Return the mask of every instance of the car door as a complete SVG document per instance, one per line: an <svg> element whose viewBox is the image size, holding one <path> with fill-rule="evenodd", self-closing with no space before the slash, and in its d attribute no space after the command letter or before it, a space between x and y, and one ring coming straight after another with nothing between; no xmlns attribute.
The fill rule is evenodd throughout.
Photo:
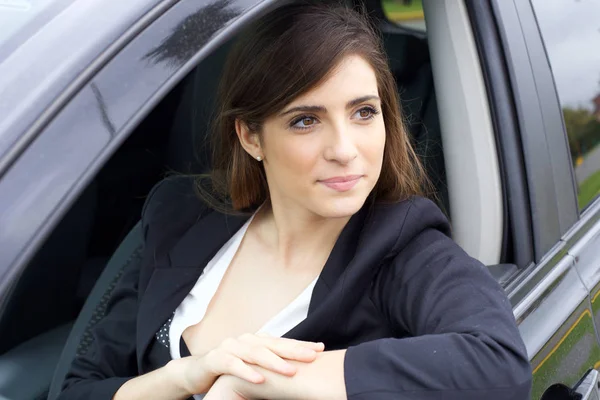
<svg viewBox="0 0 600 400"><path fill-rule="evenodd" d="M92 179L144 118L200 60L225 41L240 27L232 21L243 21L267 10L275 2L258 0L174 1L167 0L153 4L146 1L136 16L126 21L118 19L121 35L112 37L112 43L99 42L100 50L94 59L85 59L88 64L65 68L71 59L48 65L37 64L39 68L53 67L64 72L56 76L62 81L54 82L55 74L47 74L45 85L30 89L27 82L20 82L32 91L23 91L16 104L27 98L32 102L7 111L20 113L29 108L31 114L24 115L32 120L23 128L24 120L10 113L0 124L0 138L10 139L11 146L0 153L0 298L2 302L0 317L5 315L5 305L15 298L16 293L24 293L31 309L39 311L54 301L19 286L32 260L61 219L90 185ZM49 321L49 325L32 337L0 353L0 396L4 399L27 399L42 398L47 391L58 359L70 329L70 324L63 321ZM19 49L18 57L9 57L1 67L15 71L19 59L35 59L36 54L22 54L35 50L34 42L41 41L45 44L53 36L60 44L61 33L76 37L78 32L53 29L51 35L42 29L35 38ZM97 13L102 4L76 0L73 6L62 13L60 18L75 18L105 21ZM0 86L0 92L8 94L17 92L19 82L4 80ZM33 275L32 282L62 285L51 275L43 279ZM74 229L78 227L87 216L85 212L75 219ZM60 269L63 265L46 260L48 269ZM27 320L27 315L17 314L17 326ZM49 99L42 110L35 106ZM65 83L65 76L73 80ZM67 253L71 243L66 243Z"/></svg>
<svg viewBox="0 0 600 400"><path fill-rule="evenodd" d="M557 91L563 117L565 134L570 152L580 218L564 236L565 247L573 260L574 266L590 295L591 313L581 317L586 320L591 319L595 324L597 333L600 326L600 214L600 120L600 59L596 52L600 38L598 19L600 12L600 2L575 2L571 3L531 0L545 46L546 54L552 68L552 75ZM590 343L586 343L590 350L588 367L599 368L598 354Z"/></svg>
<svg viewBox="0 0 600 400"><path fill-rule="evenodd" d="M524 179L524 188L529 210L525 215L530 223L533 248L532 261L526 265L520 265L521 273L506 288L514 307L514 312L531 360L534 376L532 399L539 399L547 391L575 389L581 391L589 389L588 382L581 384L581 378L588 377L596 388L596 375L587 372L600 364L600 352L590 290L597 292L598 256L598 218L596 205L589 206L580 220L575 182L568 143L564 128L561 104L562 97L553 75L552 52L549 59L544 45L543 26L540 32L538 7L556 7L559 2L519 0L501 1L495 0L487 2L471 1L472 18L478 32L480 51L490 87L490 97L495 105L501 146L504 156L505 172L521 165L523 172L506 180L505 184L520 193L519 180ZM517 141L510 143L513 134L503 135L512 125L517 133ZM523 156L515 159L514 155L519 153ZM513 217L512 221L523 224Z"/></svg>
<svg viewBox="0 0 600 400"><path fill-rule="evenodd" d="M534 372L532 399L539 399L548 388L570 391L575 385L580 392L593 386L587 382L576 386L584 376L594 382L595 374L586 374L599 360L600 353L592 311L589 287L579 272L576 249L568 236L581 227L569 150L563 125L561 109L549 63L532 6L528 0L432 0L396 2L384 1L387 18L409 28L418 28L433 15L442 12L458 14L464 6L469 16L487 89L487 95L496 138L504 199L504 233L500 261L503 265L489 266L492 272L504 286L513 304L515 316L528 351ZM427 23L427 35L431 42L437 40L438 25ZM509 267L506 263L516 265L516 273Z"/></svg>
<svg viewBox="0 0 600 400"><path fill-rule="evenodd" d="M586 372L595 366L600 354L588 290L577 268L572 246L566 238L580 223L569 151L563 125L561 111L550 67L532 7L528 0L432 0L397 2L383 0L387 18L406 28L417 29L427 22L427 36L431 44L439 39L440 27L431 21L444 24L444 18L430 18L441 13L459 14L464 6L468 13L487 90L487 97L493 122L504 196L504 222L500 265L489 266L492 273L504 286L513 304L515 314L534 369L533 398L538 400L548 388L571 390L575 386L581 391L592 386L587 383L576 385L584 376L593 380L595 376ZM473 75L471 83L466 76L463 85L477 83L477 77ZM452 69L451 63L445 63L441 69ZM516 271L506 264L515 264Z"/></svg>

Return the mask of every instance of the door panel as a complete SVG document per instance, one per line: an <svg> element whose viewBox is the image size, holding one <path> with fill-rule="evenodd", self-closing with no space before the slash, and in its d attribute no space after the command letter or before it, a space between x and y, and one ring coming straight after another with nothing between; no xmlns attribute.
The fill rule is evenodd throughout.
<svg viewBox="0 0 600 400"><path fill-rule="evenodd" d="M574 386L585 374L588 369L595 367L600 360L600 351L594 326L588 292L574 267L576 259L568 255L564 247L555 251L554 255L541 262L532 274L521 282L512 292L511 299L523 298L515 308L515 313L521 334L526 344L534 373L532 399L539 399L549 386L556 383L562 383L570 387Z"/></svg>
<svg viewBox="0 0 600 400"><path fill-rule="evenodd" d="M582 302L577 309L552 337L531 361L533 366L534 380L532 394L532 399L538 399L541 395L550 385L559 382L571 387L583 376L590 367L595 367L599 364L600 356L600 348L597 344L592 318L586 302Z"/></svg>
<svg viewBox="0 0 600 400"><path fill-rule="evenodd" d="M569 253L574 259L574 264L577 271L580 275L583 282L590 292L592 316L595 322L596 330L600 327L600 198L594 204L589 207L583 215L579 223L575 225L571 232L567 235L566 240L570 249Z"/></svg>
<svg viewBox="0 0 600 400"><path fill-rule="evenodd" d="M93 163L98 155L112 138L103 121L102 109L94 93L87 87L77 94L70 103L77 106L67 107L46 127L44 131L28 148L0 180L0 282L0 294L5 295L12 282L20 273L22 268L49 232L50 225L59 220L68 207L75 199L72 190L81 184L82 176Z"/></svg>

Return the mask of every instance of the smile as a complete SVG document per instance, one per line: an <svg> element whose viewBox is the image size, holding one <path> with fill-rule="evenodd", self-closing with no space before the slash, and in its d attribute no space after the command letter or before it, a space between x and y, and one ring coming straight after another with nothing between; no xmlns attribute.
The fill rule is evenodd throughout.
<svg viewBox="0 0 600 400"><path fill-rule="evenodd" d="M331 189L341 192L349 191L351 189L357 184L362 177L362 175L347 175L349 176L338 177L334 177L329 179L317 181Z"/></svg>

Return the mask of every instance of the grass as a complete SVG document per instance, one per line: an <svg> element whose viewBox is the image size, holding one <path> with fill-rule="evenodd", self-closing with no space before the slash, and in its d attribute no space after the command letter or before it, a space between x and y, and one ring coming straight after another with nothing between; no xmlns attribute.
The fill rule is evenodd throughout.
<svg viewBox="0 0 600 400"><path fill-rule="evenodd" d="M578 201L580 210L581 209L588 205L596 196L600 195L600 170L589 177L583 182L579 186Z"/></svg>
<svg viewBox="0 0 600 400"><path fill-rule="evenodd" d="M383 7L385 15L392 21L397 21L415 19L423 19L423 11L422 0L412 0L411 5L402 5L400 1L384 0L383 3Z"/></svg>

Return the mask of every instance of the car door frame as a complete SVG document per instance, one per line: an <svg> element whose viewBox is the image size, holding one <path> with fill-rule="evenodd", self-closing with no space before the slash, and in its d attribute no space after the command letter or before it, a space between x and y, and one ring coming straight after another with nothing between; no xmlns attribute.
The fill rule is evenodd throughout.
<svg viewBox="0 0 600 400"><path fill-rule="evenodd" d="M569 385L575 384L587 368L596 367L600 357L600 350L596 327L591 315L590 293L577 268L578 258L572 254L572 244L568 239L574 231L581 232L574 177L560 105L550 65L531 3L526 0L467 0L471 14L494 113L505 175L512 222L521 228L512 227L513 241L514 258L519 264L520 272L506 288L534 369L534 396L538 397L556 378ZM577 371L570 370L561 353L570 353L580 364ZM529 227L531 251L517 241L527 239ZM586 359L582 350L586 345L591 349Z"/></svg>
<svg viewBox="0 0 600 400"><path fill-rule="evenodd" d="M182 0L169 7L164 7L151 23L147 23L114 54L105 53L94 63L103 65L87 77L69 97L59 96L57 110L45 122L33 124L40 127L26 147L21 149L0 178L0 210L0 226L19 227L20 231L4 235L11 240L0 245L3 254L0 266L0 308L10 294L10 289L30 260L56 225L97 173L134 129L159 102L168 93L205 57L232 37L251 20L285 3L274 0L206 0L202 1ZM32 170L41 171L37 187L27 186ZM197 33L192 39L181 36L183 30L195 28ZM206 26L196 26L209 15L213 23ZM35 210L23 206L25 200L27 204L35 204Z"/></svg>
<svg viewBox="0 0 600 400"><path fill-rule="evenodd" d="M0 266L0 303L8 299L22 272L53 229L100 170L135 128L178 83L211 52L234 36L253 19L285 3L274 0L182 0L173 4L173 0L164 0L170 7L163 6L153 20L142 26L137 35L130 35L115 54L106 52L94 64L103 65L84 79L79 75L76 89L58 96L50 116L44 111L40 113L43 123L38 120L33 126L39 127L39 131L31 131L31 139L10 161L0 178L0 226L14 228L3 235L11 242L2 242L0 249L11 247L11 252L2 254ZM60 356L60 346L43 352L44 361L26 351L38 352L33 344L39 337L31 339L32 346L19 346L0 357L1 368L12 377L2 386L3 396L13 392L18 398L39 395L46 377L49 385L53 373L52 360ZM56 343L56 332L52 331L48 333ZM193 29L196 34L190 40L189 29ZM24 364L24 360L31 360L33 364ZM212 24L202 24L209 19Z"/></svg>

